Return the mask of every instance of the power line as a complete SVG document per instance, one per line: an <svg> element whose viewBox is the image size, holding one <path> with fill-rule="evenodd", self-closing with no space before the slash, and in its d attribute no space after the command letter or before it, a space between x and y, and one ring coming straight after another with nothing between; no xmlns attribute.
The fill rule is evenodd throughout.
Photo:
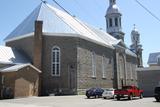
<svg viewBox="0 0 160 107"><path fill-rule="evenodd" d="M94 15L90 13L92 12L88 11L88 9L86 9L86 6L82 5L77 1L79 0L74 0L72 1L76 3L75 4L79 7L79 11L80 11L87 16L88 16L93 19L96 20L95 16L92 16Z"/></svg>
<svg viewBox="0 0 160 107"><path fill-rule="evenodd" d="M143 8L152 16L157 20L160 22L160 18L159 18L146 7L141 3L137 0L134 1L136 2Z"/></svg>
<svg viewBox="0 0 160 107"><path fill-rule="evenodd" d="M61 8L67 13L72 16L68 11L59 4L56 0L52 0L55 4L56 2L56 6L57 5Z"/></svg>
<svg viewBox="0 0 160 107"><path fill-rule="evenodd" d="M90 31L88 27L83 23L82 23L77 19L75 18L64 8L57 2L55 1L57 0L51 0L55 3L68 14L75 19L76 23L77 22L82 26L89 32L94 35L96 35L94 33ZM46 4L47 3L42 0L41 1L48 7Z"/></svg>

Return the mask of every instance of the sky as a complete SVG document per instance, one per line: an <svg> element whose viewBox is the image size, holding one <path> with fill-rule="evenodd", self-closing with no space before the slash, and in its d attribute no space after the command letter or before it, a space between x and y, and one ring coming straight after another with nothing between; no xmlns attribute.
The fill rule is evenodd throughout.
<svg viewBox="0 0 160 107"><path fill-rule="evenodd" d="M150 53L156 52L160 52L160 28L160 21L157 20L148 13L139 5L134 1L136 0L117 0L117 4L122 14L122 30L125 34L125 42L128 47L131 45L131 37L130 35L133 28L134 23L139 31L141 44L143 45L143 60L144 66L148 66L147 65L148 58ZM2 40L12 31L35 9L41 2L41 0L1 0L0 3L0 45L5 45L5 42ZM65 8L68 12L75 16L79 19L89 24L98 28L103 28L101 29L106 30L106 26L105 17L106 11L109 5L109 0L56 0L59 4ZM160 0L138 0L146 7L159 18L160 18L160 7L159 9ZM51 0L46 0L48 3L54 6L56 4Z"/></svg>

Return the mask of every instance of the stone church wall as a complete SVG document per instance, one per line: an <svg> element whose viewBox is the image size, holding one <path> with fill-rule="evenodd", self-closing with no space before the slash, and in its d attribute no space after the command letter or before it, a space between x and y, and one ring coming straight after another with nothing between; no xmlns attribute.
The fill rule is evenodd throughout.
<svg viewBox="0 0 160 107"><path fill-rule="evenodd" d="M131 56L126 55L128 56L126 58L127 72L127 77L126 75L127 81L127 85L137 85L137 74L136 69L137 67L136 62L136 58Z"/></svg>
<svg viewBox="0 0 160 107"><path fill-rule="evenodd" d="M42 76L42 90L43 94L47 94L56 93L60 91L62 91L63 94L72 94L76 93L76 66L77 58L76 53L77 55L76 42L76 38L68 37L44 36L43 45L43 50L42 57L43 55L42 63L43 61L42 66L43 71ZM60 64L60 76L52 76L51 73L51 57L52 49L54 46L58 46L60 49ZM70 75L71 71L70 69L71 67L73 71ZM70 79L71 75L72 75L72 79Z"/></svg>
<svg viewBox="0 0 160 107"><path fill-rule="evenodd" d="M17 40L8 42L6 42L6 46L7 46L18 49L24 54L22 55L26 55L26 57L28 57L32 62L33 58L33 36L31 37L29 37Z"/></svg>
<svg viewBox="0 0 160 107"><path fill-rule="evenodd" d="M77 84L78 92L79 94L83 93L86 89L93 87L110 88L114 87L113 86L113 77L114 73L113 68L113 50L96 44L80 39L79 42L77 49L77 69ZM96 66L96 75L94 78L92 75L92 52L96 53L95 54L95 56L96 62L95 60ZM102 69L102 58L103 56L104 72L104 76L103 78Z"/></svg>

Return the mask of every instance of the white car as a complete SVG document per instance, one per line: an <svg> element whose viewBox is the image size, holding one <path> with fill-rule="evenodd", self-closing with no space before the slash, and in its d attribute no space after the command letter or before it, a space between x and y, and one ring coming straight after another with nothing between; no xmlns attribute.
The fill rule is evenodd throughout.
<svg viewBox="0 0 160 107"><path fill-rule="evenodd" d="M115 96L114 91L116 89L110 88L106 89L104 89L104 91L102 95L103 98L106 99L113 98L114 100Z"/></svg>

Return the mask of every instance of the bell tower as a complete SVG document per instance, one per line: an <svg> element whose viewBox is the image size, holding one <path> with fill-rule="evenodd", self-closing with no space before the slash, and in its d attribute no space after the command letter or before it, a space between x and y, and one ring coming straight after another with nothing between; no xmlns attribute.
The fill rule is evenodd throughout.
<svg viewBox="0 0 160 107"><path fill-rule="evenodd" d="M105 16L106 20L106 25L107 33L111 34L112 36L118 39L122 39L124 42L124 33L122 31L121 19L122 15L117 5L116 4L116 0L109 0L109 6L108 8Z"/></svg>
<svg viewBox="0 0 160 107"><path fill-rule="evenodd" d="M140 34L135 25L134 26L134 27L131 33L131 39L132 43L130 47L131 51L132 50L135 54L136 52L137 58L138 67L143 67L142 54L143 48L142 50L142 45L140 43Z"/></svg>

